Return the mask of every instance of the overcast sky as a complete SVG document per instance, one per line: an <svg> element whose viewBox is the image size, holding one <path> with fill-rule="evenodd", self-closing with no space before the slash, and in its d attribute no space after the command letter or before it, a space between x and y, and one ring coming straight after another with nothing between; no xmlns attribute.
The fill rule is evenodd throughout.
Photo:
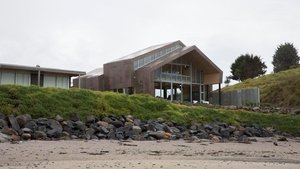
<svg viewBox="0 0 300 169"><path fill-rule="evenodd" d="M300 46L300 0L294 0L182 0L95 0L0 0L0 63L19 64L23 65L48 67L87 71L100 67L105 63L152 45L173 41L180 40L188 46L195 45L223 70L224 77L230 75L230 66L240 54L251 53L261 57L268 67L268 74L273 70L272 57L276 48L280 43L292 42L298 50Z"/></svg>

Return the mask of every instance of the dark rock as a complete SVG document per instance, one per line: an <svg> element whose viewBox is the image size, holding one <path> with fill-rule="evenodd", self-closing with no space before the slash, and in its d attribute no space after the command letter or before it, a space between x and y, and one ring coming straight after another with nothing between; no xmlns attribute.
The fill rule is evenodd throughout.
<svg viewBox="0 0 300 169"><path fill-rule="evenodd" d="M153 132L154 131L150 132L149 131L149 136L153 137L157 139L170 139L171 135L172 134L163 131L159 131Z"/></svg>
<svg viewBox="0 0 300 169"><path fill-rule="evenodd" d="M74 122L80 121L79 114L77 113L70 113L69 115L69 119Z"/></svg>
<svg viewBox="0 0 300 169"><path fill-rule="evenodd" d="M133 123L135 126L140 126L142 124L141 120L137 119L135 119L134 118Z"/></svg>
<svg viewBox="0 0 300 169"><path fill-rule="evenodd" d="M109 124L110 123L108 123L104 121L98 121L97 124L98 126L105 127L107 128Z"/></svg>
<svg viewBox="0 0 300 169"><path fill-rule="evenodd" d="M53 119L49 119L47 123L48 127L50 127L50 131L49 129L47 132L48 137L54 137L56 138L60 136L63 130L63 129L60 123L57 121Z"/></svg>
<svg viewBox="0 0 300 169"><path fill-rule="evenodd" d="M107 135L108 140L109 139L114 139L112 140L116 139L116 135L115 131L111 130L113 131L110 131Z"/></svg>
<svg viewBox="0 0 300 169"><path fill-rule="evenodd" d="M39 140L43 140L47 139L47 134L45 132L41 131L35 131L35 132L33 136L34 139Z"/></svg>
<svg viewBox="0 0 300 169"><path fill-rule="evenodd" d="M11 138L12 143L13 142L17 142L20 141L21 137L18 135L12 135Z"/></svg>
<svg viewBox="0 0 300 169"><path fill-rule="evenodd" d="M30 140L31 138L31 134L29 133L23 133L21 136L22 139L25 140Z"/></svg>
<svg viewBox="0 0 300 169"><path fill-rule="evenodd" d="M0 131L4 134L9 135L18 135L18 132L11 128L5 127Z"/></svg>
<svg viewBox="0 0 300 169"><path fill-rule="evenodd" d="M8 125L6 121L2 119L0 119L0 129L3 129L4 127L8 127Z"/></svg>
<svg viewBox="0 0 300 169"><path fill-rule="evenodd" d="M131 135L140 135L142 133L142 129L138 126L133 126L131 131Z"/></svg>
<svg viewBox="0 0 300 169"><path fill-rule="evenodd" d="M243 136L238 137L237 141L238 139L238 142L243 143L249 144L250 142L249 138L245 135L241 135Z"/></svg>
<svg viewBox="0 0 300 169"><path fill-rule="evenodd" d="M96 131L92 128L87 128L85 132L86 139L90 140L94 134L95 132Z"/></svg>
<svg viewBox="0 0 300 169"><path fill-rule="evenodd" d="M100 133L104 134L108 134L109 132L109 130L104 127L98 127Z"/></svg>
<svg viewBox="0 0 300 169"><path fill-rule="evenodd" d="M0 132L0 143L2 143L9 142L11 138L10 136Z"/></svg>
<svg viewBox="0 0 300 169"><path fill-rule="evenodd" d="M213 127L210 133L212 133L214 135L220 136L221 135L219 131L220 131L220 126L219 126L215 124L211 126Z"/></svg>
<svg viewBox="0 0 300 169"><path fill-rule="evenodd" d="M36 122L32 120L30 121L27 123L26 123L24 127L27 128L31 129L32 131L36 131L38 128L38 126Z"/></svg>
<svg viewBox="0 0 300 169"><path fill-rule="evenodd" d="M6 116L2 113L0 113L0 120L5 120L6 118Z"/></svg>
<svg viewBox="0 0 300 169"><path fill-rule="evenodd" d="M76 121L74 124L74 129L82 131L85 131L86 127L86 126L83 122L79 121Z"/></svg>
<svg viewBox="0 0 300 169"><path fill-rule="evenodd" d="M208 124L205 124L204 127L205 130L210 131L214 128L210 125Z"/></svg>
<svg viewBox="0 0 300 169"><path fill-rule="evenodd" d="M32 120L32 119L31 115L27 114L23 114L25 115L20 115L16 117L16 119L20 127L23 128L25 125L26 124L30 121Z"/></svg>
<svg viewBox="0 0 300 169"><path fill-rule="evenodd" d="M20 127L16 119L13 115L9 115L8 117L9 121L10 124L13 129L18 132L20 131Z"/></svg>
<svg viewBox="0 0 300 169"><path fill-rule="evenodd" d="M234 126L229 126L228 129L231 134L235 131L236 131L236 127Z"/></svg>
<svg viewBox="0 0 300 169"><path fill-rule="evenodd" d="M61 115L56 115L55 120L57 120L59 122L63 122L64 121L63 117L59 116Z"/></svg>
<svg viewBox="0 0 300 169"><path fill-rule="evenodd" d="M191 128L189 129L194 130L198 130L198 129L197 125L193 125L189 127Z"/></svg>
<svg viewBox="0 0 300 169"><path fill-rule="evenodd" d="M108 124L112 124L111 123L113 120L112 119L108 117L105 117L101 120L108 123Z"/></svg>
<svg viewBox="0 0 300 169"><path fill-rule="evenodd" d="M88 117L87 115L86 123L95 123L96 121L96 117L93 115L89 115Z"/></svg>
<svg viewBox="0 0 300 169"><path fill-rule="evenodd" d="M124 139L124 135L122 131L118 131L115 133L115 137L120 140L123 140Z"/></svg>
<svg viewBox="0 0 300 169"><path fill-rule="evenodd" d="M121 121L117 120L113 121L109 124L111 124L117 128L121 127L125 126L124 125Z"/></svg>
<svg viewBox="0 0 300 169"><path fill-rule="evenodd" d="M208 133L204 130L198 130L198 133L196 135L198 138L203 139L208 139Z"/></svg>
<svg viewBox="0 0 300 169"><path fill-rule="evenodd" d="M199 132L196 130L189 130L189 133L193 135L197 134Z"/></svg>
<svg viewBox="0 0 300 169"><path fill-rule="evenodd" d="M47 126L48 120L47 118L39 118L35 120L38 126L44 125L42 126Z"/></svg>
<svg viewBox="0 0 300 169"><path fill-rule="evenodd" d="M105 139L107 136L105 134L99 133L95 135L98 137L96 138L101 139ZM112 138L110 139L116 139L114 138L116 137Z"/></svg>
<svg viewBox="0 0 300 169"><path fill-rule="evenodd" d="M223 126L220 130L220 133L221 137L225 138L229 138L230 136L230 132L229 128L223 128Z"/></svg>
<svg viewBox="0 0 300 169"><path fill-rule="evenodd" d="M170 127L171 131L170 133L180 133L180 130L176 127Z"/></svg>
<svg viewBox="0 0 300 169"><path fill-rule="evenodd" d="M221 138L218 136L212 135L214 134L209 134L208 138L212 141L212 142L217 143L221 141Z"/></svg>
<svg viewBox="0 0 300 169"><path fill-rule="evenodd" d="M22 129L23 133L32 133L34 132L30 129L28 128L24 128Z"/></svg>

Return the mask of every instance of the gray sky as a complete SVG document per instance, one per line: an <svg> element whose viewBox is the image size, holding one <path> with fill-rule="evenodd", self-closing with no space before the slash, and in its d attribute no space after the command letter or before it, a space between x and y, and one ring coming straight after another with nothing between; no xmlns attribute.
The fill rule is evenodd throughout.
<svg viewBox="0 0 300 169"><path fill-rule="evenodd" d="M105 0L0 0L0 63L6 63L28 65L34 65L38 64L43 67L49 67L88 71L101 66L105 63L149 46L172 41L180 40L187 45L196 45L201 50L224 71L224 77L230 74L230 66L240 54L252 53L261 57L268 67L268 73L273 70L272 57L278 45L285 42L292 42L298 50L300 46L300 0L208 0L204 1L198 0Z"/></svg>

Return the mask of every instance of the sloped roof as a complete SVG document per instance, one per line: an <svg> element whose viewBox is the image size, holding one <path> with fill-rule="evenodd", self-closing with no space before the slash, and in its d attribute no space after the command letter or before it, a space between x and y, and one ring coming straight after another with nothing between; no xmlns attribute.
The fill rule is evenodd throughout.
<svg viewBox="0 0 300 169"><path fill-rule="evenodd" d="M220 75L220 82L222 82L223 71L216 65L199 49L195 46L189 46L181 49L170 54L165 56L163 59L159 59L141 68L142 69L149 69L147 70L152 71L154 70L183 56L189 53L190 54L194 57L200 59L194 61L202 67L203 67L203 71L207 73L219 73Z"/></svg>
<svg viewBox="0 0 300 169"><path fill-rule="evenodd" d="M100 76L103 75L103 68L101 67L99 68L97 68L91 71L86 73L87 74L81 77L87 77L87 78L96 76Z"/></svg>
<svg viewBox="0 0 300 169"><path fill-rule="evenodd" d="M82 71L67 70L63 69L59 69L49 68L41 67L37 65L38 66L26 66L22 65L6 64L0 63L0 69L8 69L19 70L36 71L40 71L44 72L53 73L65 74L75 76L81 75L85 75L86 73Z"/></svg>
<svg viewBox="0 0 300 169"><path fill-rule="evenodd" d="M137 51L133 53L122 57L114 60L108 63L115 62L116 62L120 61L132 59L140 56L151 52L160 48L162 48L166 46L170 45L174 43L180 42L181 43L180 41L172 41L174 42L170 42L157 45L154 45L141 50Z"/></svg>

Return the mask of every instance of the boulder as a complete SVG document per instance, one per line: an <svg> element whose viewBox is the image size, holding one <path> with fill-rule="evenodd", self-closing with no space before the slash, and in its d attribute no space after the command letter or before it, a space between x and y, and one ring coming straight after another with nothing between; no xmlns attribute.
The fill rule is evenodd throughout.
<svg viewBox="0 0 300 169"><path fill-rule="evenodd" d="M101 139L105 139L107 136L105 134L99 133L95 135L98 137L96 138ZM116 139L114 138L116 137L112 138L112 139Z"/></svg>
<svg viewBox="0 0 300 169"><path fill-rule="evenodd" d="M237 141L238 139L238 142L243 143L249 144L250 143L250 139L245 135L241 135L243 136L238 137Z"/></svg>
<svg viewBox="0 0 300 169"><path fill-rule="evenodd" d="M60 123L57 121L53 119L49 119L47 124L49 128L50 127L52 130L58 131L56 132L60 133L64 130L63 129Z"/></svg>
<svg viewBox="0 0 300 169"><path fill-rule="evenodd" d="M11 138L10 136L0 132L0 143L2 143L9 142Z"/></svg>
<svg viewBox="0 0 300 169"><path fill-rule="evenodd" d="M205 123L204 128L206 131L211 131L213 128L211 125L207 124L206 125Z"/></svg>
<svg viewBox="0 0 300 169"><path fill-rule="evenodd" d="M130 135L140 135L142 133L142 129L138 126L133 126L130 133L132 134Z"/></svg>
<svg viewBox="0 0 300 169"><path fill-rule="evenodd" d="M4 134L9 135L18 135L18 132L11 128L5 127L0 131Z"/></svg>
<svg viewBox="0 0 300 169"><path fill-rule="evenodd" d="M10 124L13 129L18 132L20 131L20 127L16 119L13 115L9 115L8 118Z"/></svg>
<svg viewBox="0 0 300 169"><path fill-rule="evenodd" d="M31 129L27 128L22 128L23 133L33 133L33 131Z"/></svg>
<svg viewBox="0 0 300 169"><path fill-rule="evenodd" d="M100 133L105 134L105 135L109 133L109 130L107 128L103 127L99 127L96 129L98 129Z"/></svg>
<svg viewBox="0 0 300 169"><path fill-rule="evenodd" d="M93 115L89 115L88 117L87 115L86 122L87 123L95 123L96 121L96 117Z"/></svg>
<svg viewBox="0 0 300 169"><path fill-rule="evenodd" d="M113 131L111 131L107 134L107 138L110 139L116 140L114 139L116 139L116 135L115 131L111 130Z"/></svg>
<svg viewBox="0 0 300 169"><path fill-rule="evenodd" d="M225 138L229 138L230 136L230 132L229 128L223 128L223 126L220 130L220 133L221 137Z"/></svg>
<svg viewBox="0 0 300 169"><path fill-rule="evenodd" d="M123 140L124 139L124 135L122 131L118 131L115 133L115 137L119 140Z"/></svg>
<svg viewBox="0 0 300 169"><path fill-rule="evenodd" d="M8 125L6 121L2 119L0 119L0 129L3 129L4 127L8 127Z"/></svg>
<svg viewBox="0 0 300 169"><path fill-rule="evenodd" d="M69 119L74 122L76 122L80 120L78 113L73 113L75 112L69 114Z"/></svg>
<svg viewBox="0 0 300 169"><path fill-rule="evenodd" d="M76 121L74 124L74 129L82 131L85 131L86 127L86 126L83 122L79 121Z"/></svg>
<svg viewBox="0 0 300 169"><path fill-rule="evenodd" d="M61 123L62 122L64 121L63 117L59 116L61 115L56 115L55 120L56 120Z"/></svg>
<svg viewBox="0 0 300 169"><path fill-rule="evenodd" d="M102 117L102 121L107 122L108 124L112 124L111 123L113 120L112 119L108 117L104 117L103 119Z"/></svg>
<svg viewBox="0 0 300 169"><path fill-rule="evenodd" d="M23 133L21 136L22 139L25 140L30 140L31 138L31 134L29 133Z"/></svg>
<svg viewBox="0 0 300 169"><path fill-rule="evenodd" d="M159 131L153 132L154 131L150 132L149 131L149 136L153 137L157 139L170 139L172 135L169 133L163 131Z"/></svg>
<svg viewBox="0 0 300 169"><path fill-rule="evenodd" d="M141 120L137 119L135 119L134 118L133 123L135 126L140 126L142 124Z"/></svg>
<svg viewBox="0 0 300 169"><path fill-rule="evenodd" d="M117 120L113 121L109 124L111 124L117 128L121 127L125 126L124 125L121 121Z"/></svg>
<svg viewBox="0 0 300 169"><path fill-rule="evenodd" d="M108 127L109 123L108 123L104 121L99 121L98 120L97 125L103 127Z"/></svg>
<svg viewBox="0 0 300 169"><path fill-rule="evenodd" d="M25 115L20 115L16 117L16 119L18 123L21 128L24 128L25 124L27 124L30 120L31 122L32 118L31 115L27 114L23 114Z"/></svg>
<svg viewBox="0 0 300 169"><path fill-rule="evenodd" d="M92 128L87 128L85 132L85 135L86 139L90 140L94 134L95 132L96 131Z"/></svg>
<svg viewBox="0 0 300 169"><path fill-rule="evenodd" d="M5 120L6 118L6 116L2 113L0 113L0 118L1 120Z"/></svg>
<svg viewBox="0 0 300 169"><path fill-rule="evenodd" d="M33 120L29 121L29 122L25 124L24 128L28 128L32 130L32 131L36 131L38 128L38 127L37 123Z"/></svg>
<svg viewBox="0 0 300 169"><path fill-rule="evenodd" d="M208 136L211 141L215 143L219 143L221 140L222 139L218 136L212 135L214 134L209 134L209 136Z"/></svg>
<svg viewBox="0 0 300 169"><path fill-rule="evenodd" d="M41 131L35 131L35 132L33 136L34 139L39 140L43 140L47 139L47 134L45 132Z"/></svg>
<svg viewBox="0 0 300 169"><path fill-rule="evenodd" d="M198 138L203 139L208 139L208 133L204 130L198 130L198 133L196 135Z"/></svg>

